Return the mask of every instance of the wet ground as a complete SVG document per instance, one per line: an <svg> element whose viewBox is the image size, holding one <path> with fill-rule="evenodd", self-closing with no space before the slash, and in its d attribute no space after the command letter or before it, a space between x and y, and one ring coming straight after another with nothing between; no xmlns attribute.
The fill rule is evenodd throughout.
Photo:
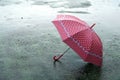
<svg viewBox="0 0 120 80"><path fill-rule="evenodd" d="M120 13L120 1L116 0L97 0L97 2L94 0L75 1L73 5L73 0L60 0L62 1L54 0L19 0L5 0L7 1L0 0L0 80L114 80L120 80L120 69L119 71L120 65L120 22L119 24L120 18L119 19ZM96 27L95 25L94 29L100 37L103 43L104 51L103 61L103 65L101 68L87 63L82 60L74 51L70 49L60 61L55 63L52 58L55 55L57 55L61 53L68 48L68 46L62 42L58 33L56 29L52 23L51 22L56 16L58 14L70 14L78 17L85 21L90 25L91 25L96 22Z"/></svg>

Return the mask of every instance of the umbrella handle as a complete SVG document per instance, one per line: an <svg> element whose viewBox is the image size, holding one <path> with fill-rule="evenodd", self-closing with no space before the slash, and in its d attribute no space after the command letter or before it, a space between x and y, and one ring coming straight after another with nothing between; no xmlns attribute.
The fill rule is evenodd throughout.
<svg viewBox="0 0 120 80"><path fill-rule="evenodd" d="M58 56L54 56L53 59L54 61L58 61L70 48L69 48L65 50L61 55L57 57Z"/></svg>
<svg viewBox="0 0 120 80"><path fill-rule="evenodd" d="M58 61L63 55L63 54L57 57L58 56L55 56L53 58L54 61Z"/></svg>
<svg viewBox="0 0 120 80"><path fill-rule="evenodd" d="M95 23L89 28L91 29L97 24Z"/></svg>

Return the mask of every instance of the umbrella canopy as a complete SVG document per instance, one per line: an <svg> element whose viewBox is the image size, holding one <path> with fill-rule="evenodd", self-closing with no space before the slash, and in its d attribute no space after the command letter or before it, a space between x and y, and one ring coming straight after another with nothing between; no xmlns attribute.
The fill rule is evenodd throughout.
<svg viewBox="0 0 120 80"><path fill-rule="evenodd" d="M58 15L57 18L52 21L53 23L56 27L63 41L64 42L78 54L84 61L92 63L96 65L101 66L102 64L102 43L100 39L93 29L92 28L93 26L90 27L88 24L74 16L68 15Z"/></svg>

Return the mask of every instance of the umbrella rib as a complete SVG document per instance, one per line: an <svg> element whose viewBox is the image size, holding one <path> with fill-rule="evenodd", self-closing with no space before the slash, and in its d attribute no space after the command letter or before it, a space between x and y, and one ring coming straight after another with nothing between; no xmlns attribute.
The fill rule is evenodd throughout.
<svg viewBox="0 0 120 80"><path fill-rule="evenodd" d="M71 37L69 33L66 29L64 25L60 19L59 22L64 30L67 36L73 40L73 42L75 42L78 46L80 48L87 54L97 57L101 59L102 59L102 57L94 53L89 52L86 50L85 49L81 44L80 46L80 42L79 44L77 40L76 40L72 37Z"/></svg>

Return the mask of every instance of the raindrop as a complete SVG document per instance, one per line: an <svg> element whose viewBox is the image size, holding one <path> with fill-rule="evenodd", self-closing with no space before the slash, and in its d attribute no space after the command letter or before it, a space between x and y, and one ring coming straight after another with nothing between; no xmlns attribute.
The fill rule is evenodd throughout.
<svg viewBox="0 0 120 80"><path fill-rule="evenodd" d="M23 19L23 17L20 18Z"/></svg>

